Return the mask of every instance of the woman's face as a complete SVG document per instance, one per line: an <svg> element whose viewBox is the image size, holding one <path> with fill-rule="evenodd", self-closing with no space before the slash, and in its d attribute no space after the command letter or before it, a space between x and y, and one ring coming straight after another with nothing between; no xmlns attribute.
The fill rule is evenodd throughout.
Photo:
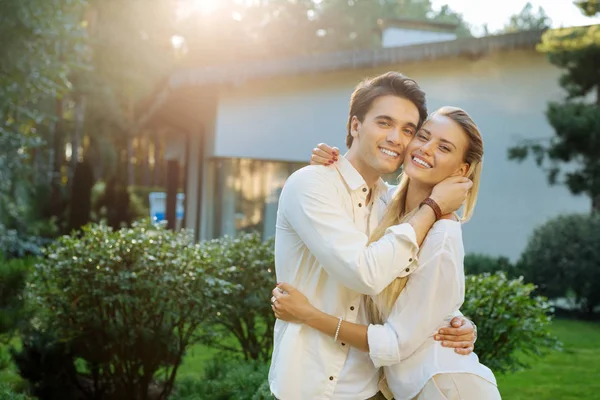
<svg viewBox="0 0 600 400"><path fill-rule="evenodd" d="M467 135L458 124L446 116L434 114L422 127L407 146L404 163L404 172L412 179L433 186L450 176L461 175L465 177L469 169L469 165L463 161L469 144Z"/></svg>

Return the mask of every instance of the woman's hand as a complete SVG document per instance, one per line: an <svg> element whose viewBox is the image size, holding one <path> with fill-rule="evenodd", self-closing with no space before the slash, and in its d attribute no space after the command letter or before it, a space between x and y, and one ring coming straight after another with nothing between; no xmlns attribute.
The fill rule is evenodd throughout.
<svg viewBox="0 0 600 400"><path fill-rule="evenodd" d="M276 318L289 322L300 323L304 323L315 315L319 311L314 307L313 307L305 296L294 287L285 283L281 283L272 291L273 297L271 298L272 308Z"/></svg>
<svg viewBox="0 0 600 400"><path fill-rule="evenodd" d="M335 147L331 147L323 143L319 143L317 147L313 149L310 159L310 165L330 165L337 161L340 154L339 149Z"/></svg>

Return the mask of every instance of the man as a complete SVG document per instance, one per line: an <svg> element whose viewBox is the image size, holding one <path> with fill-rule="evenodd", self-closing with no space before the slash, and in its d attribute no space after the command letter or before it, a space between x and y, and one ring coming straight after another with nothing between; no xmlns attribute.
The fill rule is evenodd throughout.
<svg viewBox="0 0 600 400"><path fill-rule="evenodd" d="M417 266L418 248L438 216L455 211L461 206L472 183L464 178L451 178L435 187L429 199L407 223L394 226L378 241L368 244L369 234L377 225L386 205L388 189L380 176L396 171L402 163L405 148L427 116L424 93L414 81L398 73L390 72L359 84L351 97L347 139L348 152L334 167L310 166L299 170L288 179L280 197L276 229L275 260L278 281L290 283L304 293L315 307L351 322L368 323L363 305L363 294L376 295L396 278L410 274ZM274 348L269 376L271 392L280 400L347 399L371 399L378 394L379 371L375 368L367 353L361 352L307 327L277 320L274 331ZM470 352L473 344L472 326L468 323L460 329L447 328L454 335L446 338ZM463 322L453 321L455 327Z"/></svg>

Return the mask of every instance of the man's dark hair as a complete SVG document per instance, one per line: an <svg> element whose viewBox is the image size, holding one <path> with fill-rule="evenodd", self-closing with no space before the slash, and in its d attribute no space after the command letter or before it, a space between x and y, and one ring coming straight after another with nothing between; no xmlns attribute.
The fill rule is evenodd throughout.
<svg viewBox="0 0 600 400"><path fill-rule="evenodd" d="M365 116L371 108L373 103L377 98L390 95L400 97L410 101L415 105L419 112L419 118L418 129L427 118L427 113L425 93L413 79L409 78L398 72L391 71L373 78L368 78L359 83L351 95L349 116L347 128L346 146L350 148L354 139L351 133L351 123L353 116L357 117L359 121L363 122Z"/></svg>

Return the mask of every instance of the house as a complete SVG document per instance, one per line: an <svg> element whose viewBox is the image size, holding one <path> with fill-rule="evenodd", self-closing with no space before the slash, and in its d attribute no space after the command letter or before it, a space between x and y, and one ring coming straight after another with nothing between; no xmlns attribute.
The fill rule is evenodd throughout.
<svg viewBox="0 0 600 400"><path fill-rule="evenodd" d="M485 142L483 178L475 217L464 227L466 251L518 258L535 226L562 213L589 211L589 199L571 195L565 187L548 185L545 175L532 160L516 163L507 159L507 149L519 140L549 137L554 134L544 115L548 101L561 99L564 95L558 84L560 71L548 63L544 55L536 52L542 31L528 31L477 38L456 38L448 24L389 21L382 24L382 48L332 53L281 60L266 60L251 63L176 70L147 102L138 119L143 126L168 127L171 136L168 154L171 174L176 177L180 169L185 178L185 227L195 230L196 239L208 239L243 231L258 230L266 237L274 234L278 195L289 174L307 164L312 148L320 141L344 149L349 97L355 85L365 77L395 69L417 80L428 96L428 107L432 111L443 105L454 105L466 109L480 126Z"/></svg>

